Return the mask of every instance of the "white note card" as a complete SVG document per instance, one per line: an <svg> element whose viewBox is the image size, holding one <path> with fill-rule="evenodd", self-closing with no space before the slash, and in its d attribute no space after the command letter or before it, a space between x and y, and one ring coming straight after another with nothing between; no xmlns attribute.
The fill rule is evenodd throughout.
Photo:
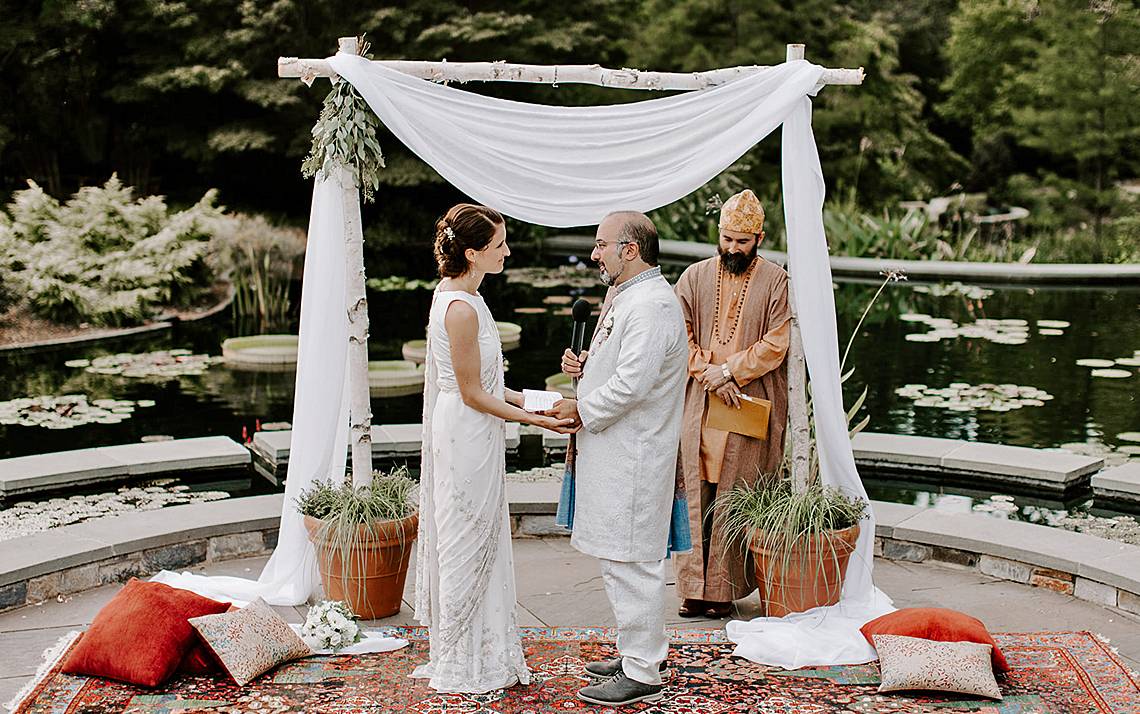
<svg viewBox="0 0 1140 714"><path fill-rule="evenodd" d="M535 412L544 411L552 408L555 403L563 399L563 395L557 392L540 390L535 390L523 389L523 396L524 402L523 409L528 412Z"/></svg>

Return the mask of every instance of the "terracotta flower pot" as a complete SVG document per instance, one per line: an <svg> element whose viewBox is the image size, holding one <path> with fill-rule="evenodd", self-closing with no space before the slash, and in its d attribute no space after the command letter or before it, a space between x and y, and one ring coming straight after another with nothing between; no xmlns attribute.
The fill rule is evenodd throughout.
<svg viewBox="0 0 1140 714"><path fill-rule="evenodd" d="M802 612L816 607L836 604L840 597L847 565L860 533L859 523L847 529L822 533L795 545L789 553L768 551L761 546L756 538L748 546L753 555L754 568L762 606L767 616L780 617L795 612Z"/></svg>
<svg viewBox="0 0 1140 714"><path fill-rule="evenodd" d="M342 551L333 544L322 539L320 532L324 522L309 516L304 517L305 526L317 552L318 563L326 598L346 601L352 610L363 619L379 619L399 613L411 553L417 534L418 514L413 514L402 519L357 526L357 536L346 563L342 562Z"/></svg>

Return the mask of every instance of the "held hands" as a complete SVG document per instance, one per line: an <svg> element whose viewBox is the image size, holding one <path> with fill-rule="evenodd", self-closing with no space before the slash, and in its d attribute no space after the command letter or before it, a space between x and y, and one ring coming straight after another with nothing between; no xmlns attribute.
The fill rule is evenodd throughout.
<svg viewBox="0 0 1140 714"><path fill-rule="evenodd" d="M554 420L565 425L554 430L560 433L575 433L581 429L582 425L581 419L577 409L577 399L562 399L555 403L552 409L537 413L543 418Z"/></svg>
<svg viewBox="0 0 1140 714"><path fill-rule="evenodd" d="M582 368L589 354L588 350L583 350L579 355L575 355L571 349L567 348L564 352L561 363L561 371L568 376L572 378L580 378L582 374Z"/></svg>

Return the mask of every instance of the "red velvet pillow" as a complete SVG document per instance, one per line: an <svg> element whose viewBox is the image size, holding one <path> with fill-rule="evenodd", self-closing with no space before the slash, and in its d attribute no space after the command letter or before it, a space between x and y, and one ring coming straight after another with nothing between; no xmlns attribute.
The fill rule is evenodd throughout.
<svg viewBox="0 0 1140 714"><path fill-rule="evenodd" d="M223 670L216 657L209 648L199 643L191 646L177 667L175 672L193 675L205 675L219 673Z"/></svg>
<svg viewBox="0 0 1140 714"><path fill-rule="evenodd" d="M217 674L224 671L223 666L209 646L196 637L197 643L191 646L177 668L175 672L193 675L204 675ZM231 604L227 610L229 612L239 609Z"/></svg>
<svg viewBox="0 0 1140 714"><path fill-rule="evenodd" d="M176 589L164 584L131 579L115 597L97 614L92 624L70 653L62 669L64 673L97 676L155 688L171 676L197 640L196 632L188 622L189 618L225 612L230 604L215 601L185 590Z"/></svg>
<svg viewBox="0 0 1140 714"><path fill-rule="evenodd" d="M907 608L886 614L863 625L861 631L868 642L874 645L872 635L899 635L941 642L971 642L992 645L992 664L995 671L1003 673L1010 670L1004 656L985 626L980 620L956 611L940 608Z"/></svg>

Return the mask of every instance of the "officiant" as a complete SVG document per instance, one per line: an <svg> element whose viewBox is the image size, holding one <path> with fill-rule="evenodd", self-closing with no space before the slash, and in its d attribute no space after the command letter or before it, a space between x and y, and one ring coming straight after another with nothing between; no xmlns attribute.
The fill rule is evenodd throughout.
<svg viewBox="0 0 1140 714"><path fill-rule="evenodd" d="M674 556L678 595L683 599L678 615L720 618L731 614L732 601L748 596L756 587L752 568L738 548L726 552L723 531L717 527L713 505L715 498L741 483L751 485L761 478L771 478L783 458L788 392L785 360L791 329L787 272L757 254L764 237L764 209L755 194L747 189L726 200L720 212L718 255L694 264L686 269L675 286L688 332L689 362L679 459L688 497L693 547L691 554ZM748 397L772 402L764 438L711 428L707 423L709 406L715 399L735 409Z"/></svg>

